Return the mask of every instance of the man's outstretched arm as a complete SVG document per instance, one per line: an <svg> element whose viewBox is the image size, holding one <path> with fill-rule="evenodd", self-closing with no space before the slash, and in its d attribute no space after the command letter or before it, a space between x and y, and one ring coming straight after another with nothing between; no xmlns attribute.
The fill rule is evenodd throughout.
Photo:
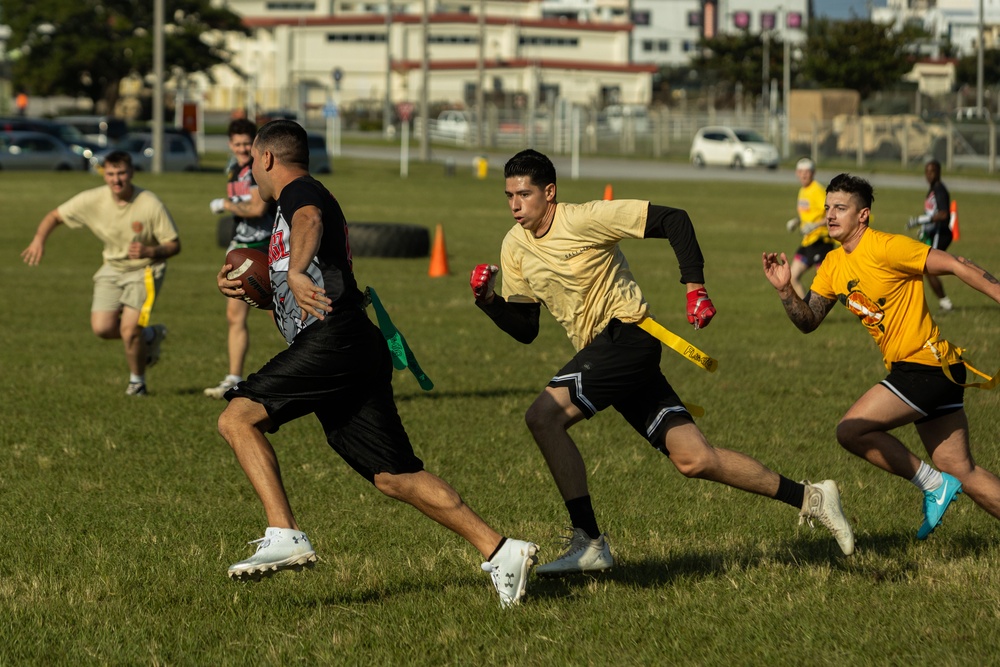
<svg viewBox="0 0 1000 667"><path fill-rule="evenodd" d="M954 275L971 287L979 291L1000 303L1000 281L970 259L961 256L957 257L941 250L931 249L925 263L925 273L932 275Z"/></svg>

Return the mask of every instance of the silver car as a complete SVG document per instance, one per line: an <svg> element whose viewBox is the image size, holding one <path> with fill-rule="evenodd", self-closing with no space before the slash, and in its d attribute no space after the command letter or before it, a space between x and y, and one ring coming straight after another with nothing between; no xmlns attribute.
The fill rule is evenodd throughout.
<svg viewBox="0 0 1000 667"><path fill-rule="evenodd" d="M128 133L113 146L98 152L91 160L92 167L96 170L100 169L107 154L113 151L122 151L130 153L135 171L150 171L152 167L153 150L151 133ZM164 150L162 165L164 171L196 171L200 168L199 157L191 141L180 134L166 133L163 140Z"/></svg>
<svg viewBox="0 0 1000 667"><path fill-rule="evenodd" d="M756 131L751 129L733 128L722 126L700 128L696 134L691 146L690 155L691 162L697 167L712 165L726 166L739 169L745 167L764 166L770 169L776 169L780 160L777 148Z"/></svg>
<svg viewBox="0 0 1000 667"><path fill-rule="evenodd" d="M57 171L82 170L87 169L87 160L76 153L58 138L41 132L21 131L0 131L0 170L53 170Z"/></svg>

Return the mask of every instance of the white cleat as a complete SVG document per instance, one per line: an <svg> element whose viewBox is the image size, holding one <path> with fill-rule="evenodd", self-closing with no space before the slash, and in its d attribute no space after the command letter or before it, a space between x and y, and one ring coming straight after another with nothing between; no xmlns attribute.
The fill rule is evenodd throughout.
<svg viewBox="0 0 1000 667"><path fill-rule="evenodd" d="M536 575L553 577L584 573L604 571L614 566L614 559L610 551L606 533L592 540L585 531L579 528L575 528L571 536L565 539L569 542L566 550L555 560L540 566L536 570Z"/></svg>
<svg viewBox="0 0 1000 667"><path fill-rule="evenodd" d="M305 567L312 567L317 559L316 555L307 536L298 529L267 527L264 537L249 543L258 545L257 550L252 557L229 566L228 571L229 578L237 580L258 579L272 575L279 571L289 569L300 570Z"/></svg>

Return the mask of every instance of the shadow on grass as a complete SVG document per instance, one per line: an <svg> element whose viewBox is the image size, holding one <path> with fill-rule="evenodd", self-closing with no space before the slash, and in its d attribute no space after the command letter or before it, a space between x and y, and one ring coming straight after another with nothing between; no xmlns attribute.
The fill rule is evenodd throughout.
<svg viewBox="0 0 1000 667"><path fill-rule="evenodd" d="M541 386L526 388L505 388L486 390L464 391L437 391L413 393L396 393L395 398L396 402L402 402L414 400L432 400L478 398L492 399L510 397L536 396L543 390Z"/></svg>

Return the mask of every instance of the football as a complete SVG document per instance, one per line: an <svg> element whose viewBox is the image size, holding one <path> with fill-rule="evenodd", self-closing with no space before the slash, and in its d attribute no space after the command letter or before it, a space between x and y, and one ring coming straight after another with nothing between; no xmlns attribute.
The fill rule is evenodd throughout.
<svg viewBox="0 0 1000 667"><path fill-rule="evenodd" d="M235 248L226 255L226 263L233 267L227 275L227 279L240 281L245 292L243 300L254 307L269 310L273 308L273 292L269 272L268 257L261 251L248 248Z"/></svg>

